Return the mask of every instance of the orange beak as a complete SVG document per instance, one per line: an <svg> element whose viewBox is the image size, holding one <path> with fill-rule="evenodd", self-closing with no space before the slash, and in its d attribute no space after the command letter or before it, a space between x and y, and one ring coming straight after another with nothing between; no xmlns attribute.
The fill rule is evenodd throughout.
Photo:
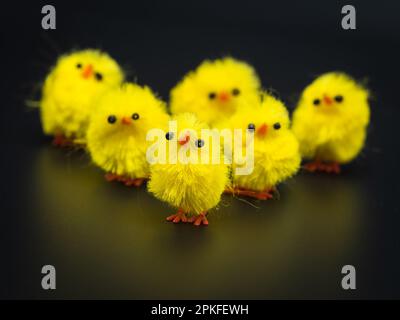
<svg viewBox="0 0 400 320"><path fill-rule="evenodd" d="M89 64L90 65L88 65L83 69L82 74L83 78L87 79L88 78L93 75L93 66Z"/></svg>
<svg viewBox="0 0 400 320"><path fill-rule="evenodd" d="M267 124L263 123L257 130L257 134L260 136L265 136L267 134L268 128Z"/></svg>
<svg viewBox="0 0 400 320"><path fill-rule="evenodd" d="M185 145L188 141L189 143L190 137L187 133L184 137L179 139L178 142L180 145Z"/></svg>
<svg viewBox="0 0 400 320"><path fill-rule="evenodd" d="M220 92L219 96L219 100L222 102L226 102L230 100L230 96L228 92L222 91L224 92Z"/></svg>
<svg viewBox="0 0 400 320"><path fill-rule="evenodd" d="M121 119L121 123L125 125L130 125L132 123L132 119L129 117L124 117Z"/></svg>
<svg viewBox="0 0 400 320"><path fill-rule="evenodd" d="M325 103L325 104L330 105L334 102L333 101L329 96L324 95L323 100Z"/></svg>

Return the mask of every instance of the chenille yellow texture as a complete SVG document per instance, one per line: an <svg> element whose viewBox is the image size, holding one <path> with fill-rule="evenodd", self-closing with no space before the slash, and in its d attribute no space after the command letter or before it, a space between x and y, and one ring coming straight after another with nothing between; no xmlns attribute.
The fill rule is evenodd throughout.
<svg viewBox="0 0 400 320"><path fill-rule="evenodd" d="M158 99L148 87L142 87L136 84L126 83L119 88L110 90L98 99L96 103L96 111L92 113L87 134L87 146L93 162L107 172L132 179L141 178L147 178L149 175L149 164L146 158L146 152L148 145L146 139L146 135L149 130L154 128L159 129L166 130L169 117L166 111L165 103Z"/></svg>
<svg viewBox="0 0 400 320"><path fill-rule="evenodd" d="M169 163L163 164L159 163L151 165L151 171L150 180L148 184L148 190L157 198L168 203L172 206L192 215L198 215L206 212L217 205L228 182L228 167L224 163L221 156L221 162L216 164L201 162L199 155L199 163L183 163L178 160L177 164ZM173 133L173 138L167 141L167 146L170 144L177 144L178 153L192 154L201 153L201 148L204 148L209 142L208 151L212 152L212 138L208 141L204 140L204 145L200 148L198 146L198 139L201 139L201 129L208 128L206 124L197 120L194 114L184 113L177 116L172 119L177 121L177 133ZM182 140L185 137L189 137L187 141L184 145L180 145L178 140Z"/></svg>
<svg viewBox="0 0 400 320"><path fill-rule="evenodd" d="M319 77L304 90L293 116L292 128L299 141L301 154L304 158L330 162L347 163L354 159L358 155L362 149L366 138L366 131L370 117L370 111L368 101L369 92L349 76L343 73L334 72L327 73Z"/></svg>
<svg viewBox="0 0 400 320"><path fill-rule="evenodd" d="M254 169L252 173L248 175L235 175L235 169L241 166L233 162L232 169L232 187L237 188L261 192L270 190L279 183L296 174L299 168L301 160L299 152L299 148L297 140L289 127L290 123L288 112L283 103L267 93L262 93L262 101L252 108L246 108L246 111L236 113L228 122L231 129L242 129L243 145L244 149L246 145L246 130L250 130L254 131ZM244 156L245 150L234 150L234 152L241 152Z"/></svg>
<svg viewBox="0 0 400 320"><path fill-rule="evenodd" d="M184 112L190 112L196 114L200 121L203 121L212 126L216 123L224 119L229 117L235 113L243 100L245 100L252 104L259 99L259 92L260 82L254 69L246 63L229 57L212 61L208 60L204 61L197 69L188 73L172 90L170 94L170 104L172 114L178 114Z"/></svg>
<svg viewBox="0 0 400 320"><path fill-rule="evenodd" d="M47 77L44 84L42 92L42 98L40 102L41 120L44 133L48 135L63 135L69 138L74 138L79 139L84 138L88 124L89 115L92 113L93 99L107 90L114 87L119 86L124 77L122 71L116 62L107 54L101 51L88 49L61 56Z"/></svg>

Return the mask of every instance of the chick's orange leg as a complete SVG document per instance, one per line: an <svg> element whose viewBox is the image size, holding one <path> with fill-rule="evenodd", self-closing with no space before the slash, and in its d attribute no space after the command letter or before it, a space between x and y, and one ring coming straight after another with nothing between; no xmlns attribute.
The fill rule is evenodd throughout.
<svg viewBox="0 0 400 320"><path fill-rule="evenodd" d="M234 193L233 189L228 188L224 190L223 193L226 194L234 194Z"/></svg>
<svg viewBox="0 0 400 320"><path fill-rule="evenodd" d="M203 212L203 213L198 214L200 215L193 216L188 220L189 222L194 224L196 226L200 226L202 224L206 226L209 224L208 220L206 216L207 212Z"/></svg>
<svg viewBox="0 0 400 320"><path fill-rule="evenodd" d="M273 199L273 190L265 190L267 191L259 192L256 196L256 198L260 200L264 200Z"/></svg>
<svg viewBox="0 0 400 320"><path fill-rule="evenodd" d="M340 174L341 170L340 166L338 162L332 162L330 163L326 163L325 166L325 172L332 173Z"/></svg>
<svg viewBox="0 0 400 320"><path fill-rule="evenodd" d="M249 190L245 189L235 188L231 193L235 195L239 195L254 198L260 200L264 200L273 199L273 192L272 190L258 191Z"/></svg>
<svg viewBox="0 0 400 320"><path fill-rule="evenodd" d="M124 182L126 186L132 186L139 187L144 183L146 179L144 178L136 178L134 179L125 179Z"/></svg>
<svg viewBox="0 0 400 320"><path fill-rule="evenodd" d="M179 209L177 213L169 216L165 219L168 221L170 221L174 223L185 222L189 221L188 220L185 213L182 209Z"/></svg>
<svg viewBox="0 0 400 320"><path fill-rule="evenodd" d="M73 140L68 138L62 134L55 134L52 143L53 145L59 147L67 147L72 146L74 145Z"/></svg>
<svg viewBox="0 0 400 320"><path fill-rule="evenodd" d="M106 173L105 175L105 179L109 182L116 181L124 183L127 186L131 186L140 187L146 180L146 178L137 178L133 179L129 178L119 175L111 173Z"/></svg>
<svg viewBox="0 0 400 320"><path fill-rule="evenodd" d="M340 166L338 162L323 162L317 159L315 161L311 162L308 163L303 166L304 169L311 172L315 172L320 171L318 172L334 173L339 174L341 170L340 171Z"/></svg>
<svg viewBox="0 0 400 320"><path fill-rule="evenodd" d="M304 164L303 168L307 171L312 172L319 171L322 165L322 162L319 160L317 159L311 162L307 162L309 163Z"/></svg>
<svg viewBox="0 0 400 320"><path fill-rule="evenodd" d="M111 173L106 173L104 177L105 177L106 181L110 182L118 180L119 176L115 174Z"/></svg>

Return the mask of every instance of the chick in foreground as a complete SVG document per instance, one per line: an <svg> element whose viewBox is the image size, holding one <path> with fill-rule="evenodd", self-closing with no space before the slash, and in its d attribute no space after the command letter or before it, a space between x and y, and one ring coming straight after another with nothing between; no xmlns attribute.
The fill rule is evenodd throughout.
<svg viewBox="0 0 400 320"><path fill-rule="evenodd" d="M146 138L147 132L153 128L161 129L166 126L169 118L165 110L165 104L155 96L149 88L127 83L116 89L110 90L98 100L96 110L91 116L87 134L87 146L93 162L107 172L105 177L109 181L120 181L128 185L140 186L149 176L149 164L146 158L146 152L148 145Z"/></svg>
<svg viewBox="0 0 400 320"><path fill-rule="evenodd" d="M261 200L265 200L273 198L273 192L275 189L276 185L295 175L299 168L301 160L298 143L296 138L289 128L289 119L288 112L283 103L267 93L262 93L262 101L252 108L248 108L243 112L238 112L228 121L230 128L235 129L241 129L243 140L242 148L245 148L248 143L254 142L254 169L249 175L237 175L235 170L241 166L233 161L232 168L232 185L226 192L255 198ZM254 133L253 140L245 140L245 131ZM234 149L232 153L239 152L244 155L244 150L237 150Z"/></svg>
<svg viewBox="0 0 400 320"><path fill-rule="evenodd" d="M45 80L42 92L42 97L40 102L41 120L44 134L54 136L53 144L62 146L72 144L75 140L79 141L85 137L89 117L92 112L93 100L110 88L119 86L124 77L121 69L117 63L107 54L101 51L88 49L61 56Z"/></svg>
<svg viewBox="0 0 400 320"><path fill-rule="evenodd" d="M319 77L304 90L293 116L293 124L292 128L300 143L300 150L303 158L313 160L305 165L305 170L340 173L340 165L352 161L360 152L365 144L366 132L370 117L370 111L368 102L369 92L349 76L343 73L331 72Z"/></svg>
<svg viewBox="0 0 400 320"><path fill-rule="evenodd" d="M207 212L218 205L222 194L228 182L228 167L224 163L222 158L220 163L216 164L202 162L200 156L202 148L209 148L207 152L212 150L211 140L207 141L201 139L200 130L209 128L206 124L198 120L193 114L188 113L184 113L177 116L173 119L177 122L177 132L168 132L165 137L167 144L167 152L170 144L176 144L178 153L187 154L189 153L198 155L198 162L184 162L177 159L176 163L158 163L151 165L151 171L150 180L148 184L148 190L157 198L165 202L178 209L177 213L167 217L167 220L175 223L182 222L190 222L197 226L203 224L208 226ZM166 158L169 159L169 153Z"/></svg>
<svg viewBox="0 0 400 320"><path fill-rule="evenodd" d="M212 126L216 123L233 115L237 110L238 106L243 105L242 101L245 100L251 104L259 99L259 92L260 82L255 71L251 66L244 62L229 57L212 61L206 60L195 70L188 73L172 90L170 96L171 112L175 114L186 112L194 113L200 120Z"/></svg>

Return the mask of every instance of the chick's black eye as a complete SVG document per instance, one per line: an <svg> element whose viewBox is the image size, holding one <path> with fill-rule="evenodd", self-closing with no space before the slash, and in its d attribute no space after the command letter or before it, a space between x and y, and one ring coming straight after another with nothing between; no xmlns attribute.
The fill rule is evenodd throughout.
<svg viewBox="0 0 400 320"><path fill-rule="evenodd" d="M97 72L95 73L95 77L97 81L101 81L103 79L103 75L101 73Z"/></svg>
<svg viewBox="0 0 400 320"><path fill-rule="evenodd" d="M200 139L199 138L196 142L196 146L199 148L200 148L204 146L204 140Z"/></svg>
<svg viewBox="0 0 400 320"><path fill-rule="evenodd" d="M116 118L114 115L109 115L107 119L108 123L113 124L115 123L117 119Z"/></svg>
<svg viewBox="0 0 400 320"><path fill-rule="evenodd" d="M313 104L316 106L320 104L320 99L314 99Z"/></svg>
<svg viewBox="0 0 400 320"><path fill-rule="evenodd" d="M343 101L343 96L342 95L338 95L334 97L335 101L339 103Z"/></svg>
<svg viewBox="0 0 400 320"><path fill-rule="evenodd" d="M255 125L252 123L248 124L248 128L247 126L248 130L253 130L254 132L255 128Z"/></svg>
<svg viewBox="0 0 400 320"><path fill-rule="evenodd" d="M237 96L240 94L240 90L236 88L235 87L232 91L232 95Z"/></svg>
<svg viewBox="0 0 400 320"><path fill-rule="evenodd" d="M208 97L209 95L209 99L211 99L211 100L216 98L216 93L212 92L210 93L209 93Z"/></svg>
<svg viewBox="0 0 400 320"><path fill-rule="evenodd" d="M281 128L281 124L278 122L279 123L275 123L273 126L275 130L279 130Z"/></svg>
<svg viewBox="0 0 400 320"><path fill-rule="evenodd" d="M134 120L138 120L139 118L139 114L137 113L133 113L132 116L133 121Z"/></svg>
<svg viewBox="0 0 400 320"><path fill-rule="evenodd" d="M173 132L167 132L165 137L166 137L167 140L172 140L174 136Z"/></svg>
<svg viewBox="0 0 400 320"><path fill-rule="evenodd" d="M81 63L77 63L76 67L79 69L82 68L82 64Z"/></svg>

